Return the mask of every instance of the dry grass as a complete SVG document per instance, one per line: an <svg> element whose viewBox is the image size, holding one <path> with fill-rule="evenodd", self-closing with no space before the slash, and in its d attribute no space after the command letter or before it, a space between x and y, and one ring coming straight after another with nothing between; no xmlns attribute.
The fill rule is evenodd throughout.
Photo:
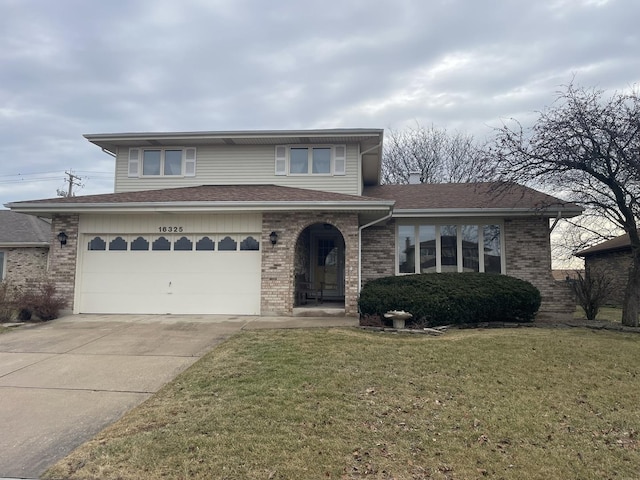
<svg viewBox="0 0 640 480"><path fill-rule="evenodd" d="M640 479L640 407L637 400L640 389L640 336L594 330L527 329L452 331L440 338L347 330L299 330L244 332L219 346L163 390L51 469L45 478L106 479L460 479L492 478L499 479Z"/></svg>

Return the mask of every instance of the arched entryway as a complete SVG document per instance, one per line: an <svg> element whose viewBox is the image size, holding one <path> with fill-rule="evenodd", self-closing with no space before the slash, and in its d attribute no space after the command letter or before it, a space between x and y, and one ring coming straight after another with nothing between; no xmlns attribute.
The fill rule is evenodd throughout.
<svg viewBox="0 0 640 480"><path fill-rule="evenodd" d="M345 290L345 241L341 232L334 225L327 223L316 223L306 227L300 234L296 243L294 269L295 306L331 305L344 308Z"/></svg>

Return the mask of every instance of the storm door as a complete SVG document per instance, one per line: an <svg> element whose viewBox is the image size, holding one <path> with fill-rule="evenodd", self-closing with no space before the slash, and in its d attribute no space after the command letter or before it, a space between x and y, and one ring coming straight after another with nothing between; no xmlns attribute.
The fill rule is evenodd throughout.
<svg viewBox="0 0 640 480"><path fill-rule="evenodd" d="M311 267L312 281L316 289L322 289L323 300L342 300L344 297L344 242L342 236L334 227L324 232L319 232L312 236Z"/></svg>

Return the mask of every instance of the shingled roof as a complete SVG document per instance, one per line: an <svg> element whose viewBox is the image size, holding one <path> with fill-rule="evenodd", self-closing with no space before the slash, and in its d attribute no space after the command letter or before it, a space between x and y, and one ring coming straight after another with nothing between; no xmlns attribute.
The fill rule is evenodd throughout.
<svg viewBox="0 0 640 480"><path fill-rule="evenodd" d="M446 211L481 210L490 211L495 210L534 211L554 215L561 210L565 216L574 216L580 214L582 210L578 205L568 202L527 187L515 184L507 184L492 182L484 183L413 184L407 185L383 185L366 187L363 192L365 196L395 200L394 212L429 211L441 210Z"/></svg>
<svg viewBox="0 0 640 480"><path fill-rule="evenodd" d="M131 211L147 209L169 209L187 211L194 209L202 209L222 211L226 209L263 211L289 209L299 210L338 209L389 211L393 208L394 216L418 214L441 215L528 215L535 214L570 217L580 214L582 210L579 206L519 185L512 185L507 188L499 188L502 184L490 183L447 184L385 185L365 188L362 196L272 185L210 185L71 197L62 197L10 203L9 207L17 211L40 214L63 212L112 211L127 209Z"/></svg>
<svg viewBox="0 0 640 480"><path fill-rule="evenodd" d="M584 257L589 256L594 254L598 254L608 252L630 250L630 242L628 234L624 234L591 247L576 253L576 256Z"/></svg>
<svg viewBox="0 0 640 480"><path fill-rule="evenodd" d="M10 244L25 245L33 244L42 245L47 245L49 241L51 227L50 223L40 218L31 215L27 215L6 210L0 210L0 245L12 245Z"/></svg>

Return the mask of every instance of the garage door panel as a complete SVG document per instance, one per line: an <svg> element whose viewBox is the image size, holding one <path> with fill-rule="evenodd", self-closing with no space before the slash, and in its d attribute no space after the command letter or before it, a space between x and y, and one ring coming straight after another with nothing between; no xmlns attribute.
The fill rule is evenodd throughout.
<svg viewBox="0 0 640 480"><path fill-rule="evenodd" d="M229 252L211 251L89 251L84 252L80 269L78 307L80 313L135 313L236 314L260 314L261 256L260 251L233 251Z"/></svg>

